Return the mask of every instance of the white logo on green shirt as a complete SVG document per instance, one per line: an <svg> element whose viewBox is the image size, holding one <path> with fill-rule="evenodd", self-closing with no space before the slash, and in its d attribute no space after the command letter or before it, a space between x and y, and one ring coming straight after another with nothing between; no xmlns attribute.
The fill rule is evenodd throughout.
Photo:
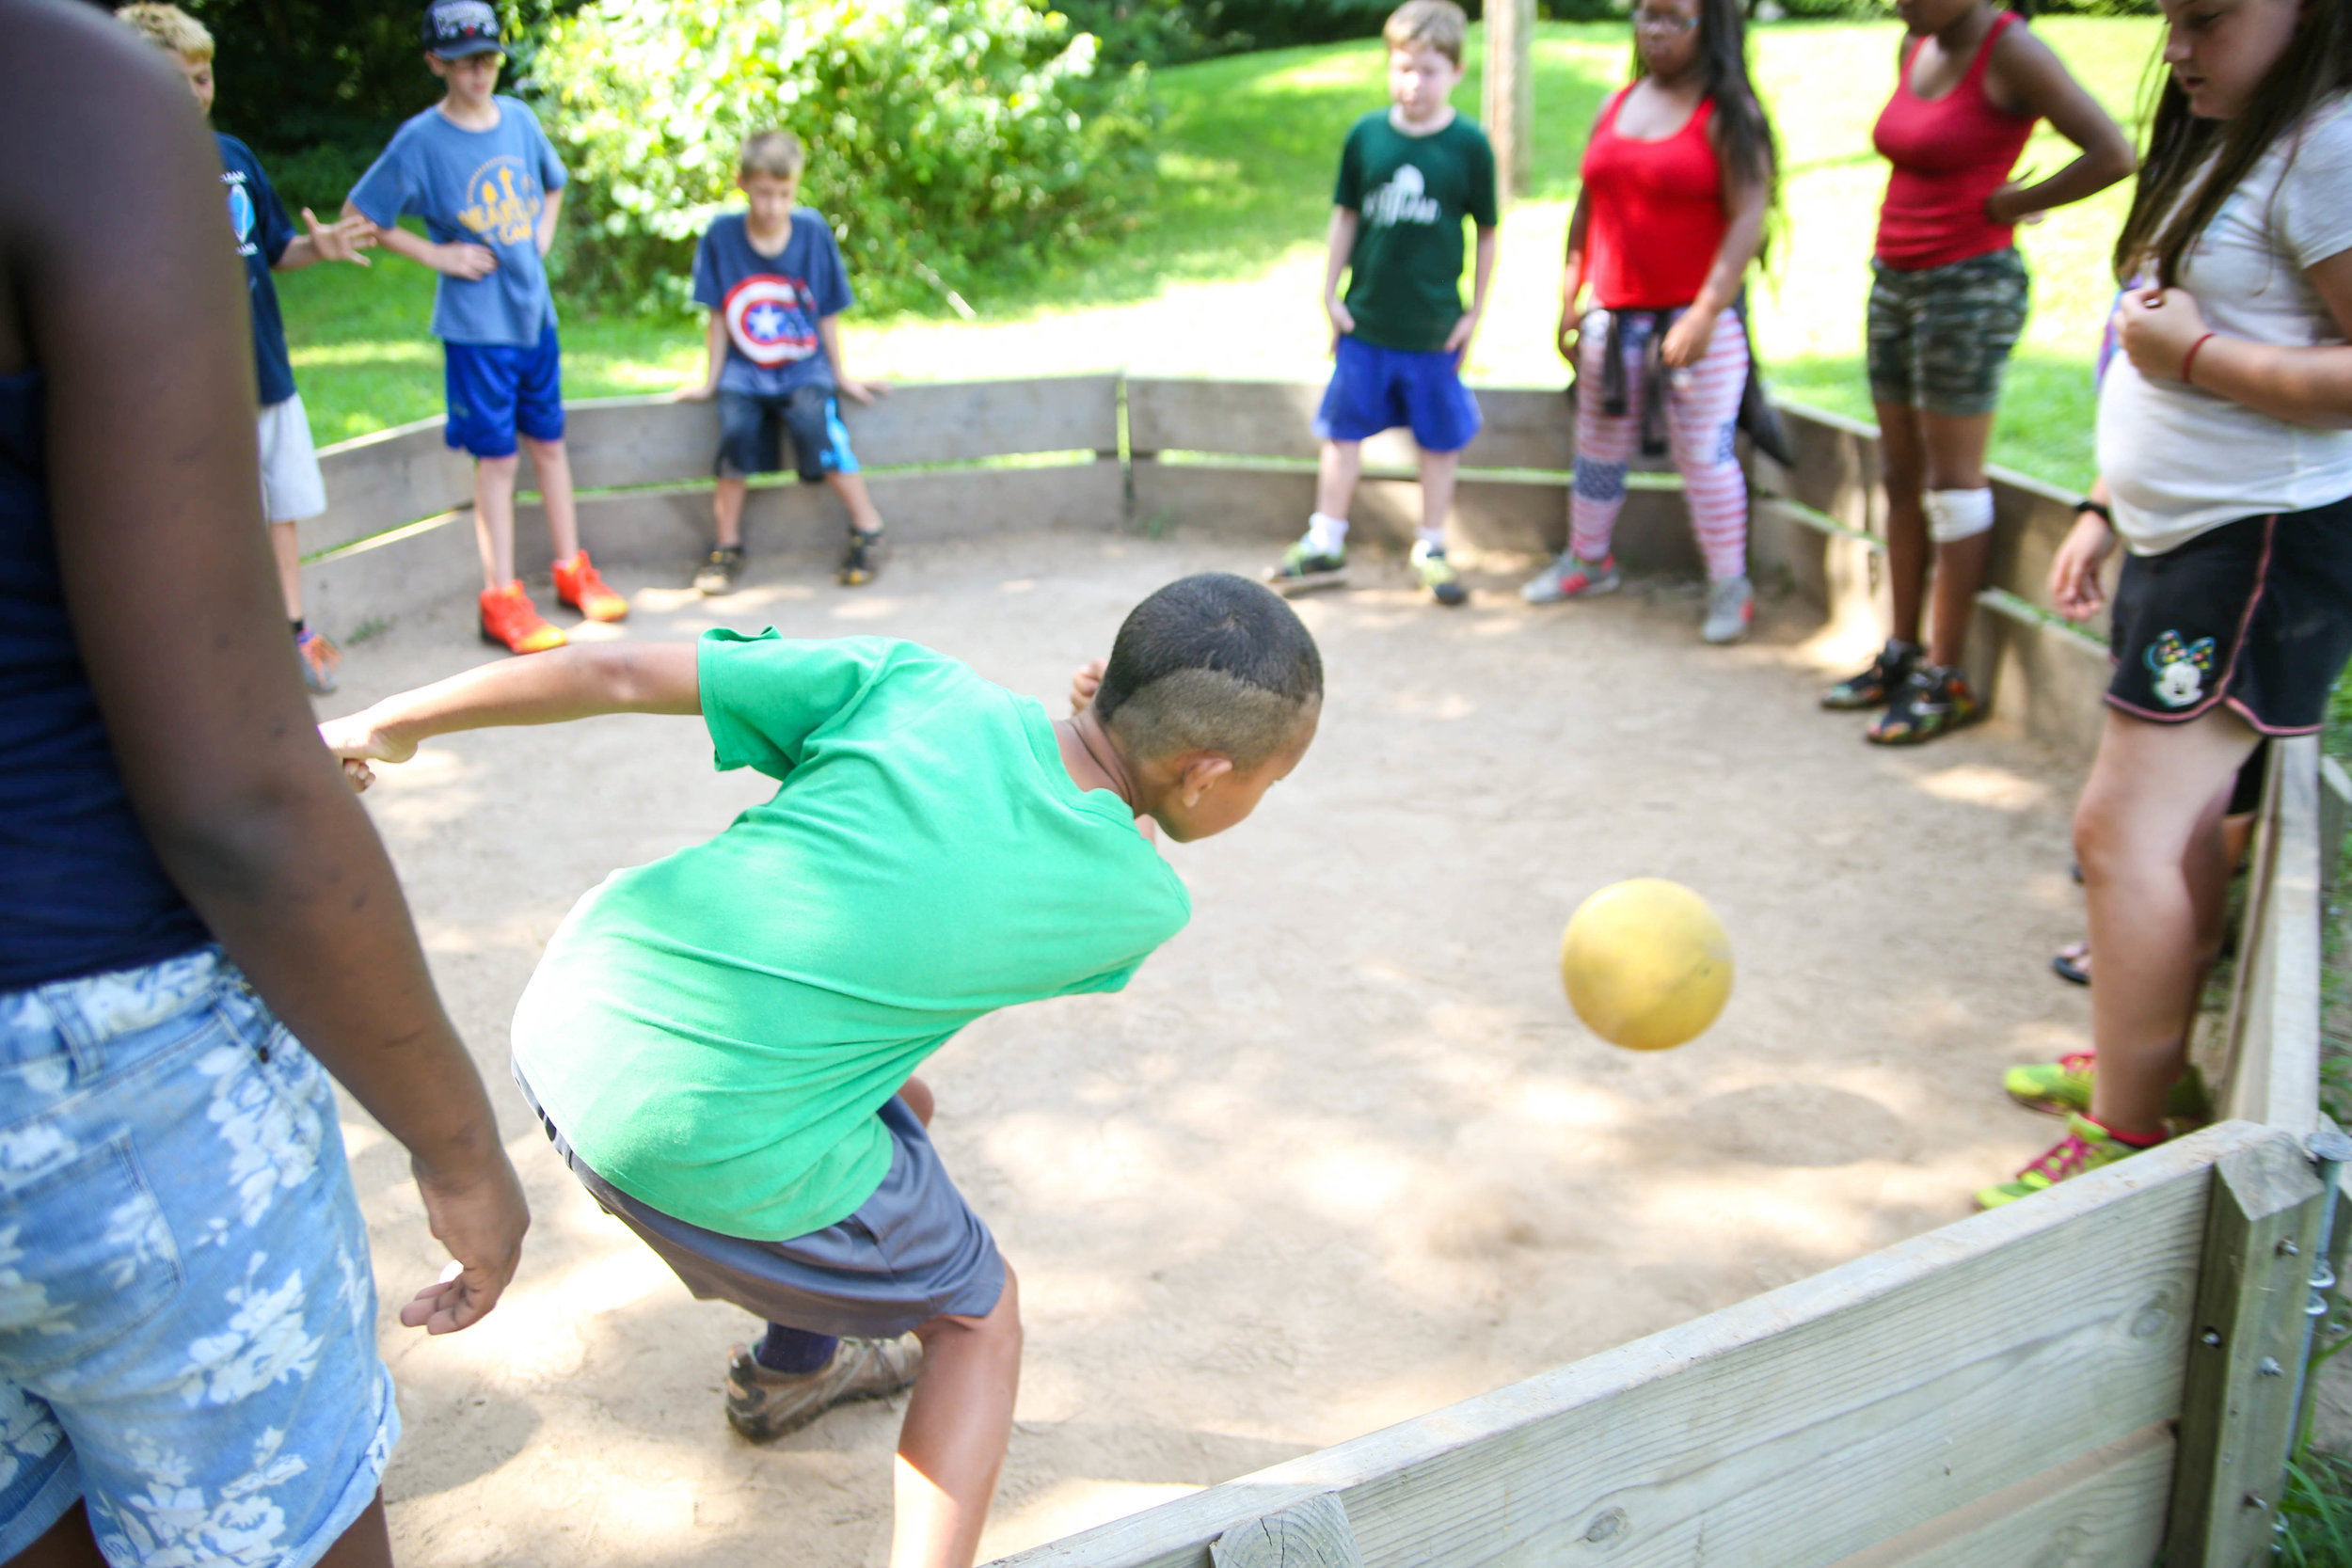
<svg viewBox="0 0 2352 1568"><path fill-rule="evenodd" d="M1388 183L1373 189L1361 207L1365 220L1379 228L1402 224L1435 225L1439 219L1439 202L1425 194L1424 178L1417 166L1406 163L1397 169Z"/></svg>

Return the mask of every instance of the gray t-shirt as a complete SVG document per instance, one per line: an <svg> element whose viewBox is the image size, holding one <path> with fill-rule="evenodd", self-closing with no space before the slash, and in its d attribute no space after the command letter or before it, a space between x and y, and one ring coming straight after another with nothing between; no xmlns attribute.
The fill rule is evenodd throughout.
<svg viewBox="0 0 2352 1568"><path fill-rule="evenodd" d="M2220 525L2251 515L2305 510L2352 495L2352 432L2292 423L2173 380L2151 381L2119 356L2102 383L2097 423L2097 460L2111 489L2117 529L2135 554L2163 554ZM2352 247L2352 94L2327 100L2260 158L2185 258L2180 278L2216 334L2280 346L2332 346L2346 342L2333 316L2304 275L2310 267Z"/></svg>
<svg viewBox="0 0 2352 1568"><path fill-rule="evenodd" d="M431 331L446 341L528 346L536 344L556 317L534 232L548 193L563 190L568 177L534 116L520 101L501 95L494 98L501 119L491 130L474 131L459 127L436 106L407 120L351 192L349 199L372 223L388 228L403 215L419 215L435 243L468 242L486 246L496 254L497 267L479 280L438 276Z"/></svg>

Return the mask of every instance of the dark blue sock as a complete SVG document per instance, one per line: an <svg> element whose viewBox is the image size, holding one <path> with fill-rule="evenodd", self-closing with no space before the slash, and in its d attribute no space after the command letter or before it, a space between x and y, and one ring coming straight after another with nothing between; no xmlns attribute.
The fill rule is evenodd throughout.
<svg viewBox="0 0 2352 1568"><path fill-rule="evenodd" d="M803 1374L820 1370L830 1362L839 1342L835 1337L817 1334L770 1323L764 1337L754 1348L754 1358L766 1370L784 1374Z"/></svg>

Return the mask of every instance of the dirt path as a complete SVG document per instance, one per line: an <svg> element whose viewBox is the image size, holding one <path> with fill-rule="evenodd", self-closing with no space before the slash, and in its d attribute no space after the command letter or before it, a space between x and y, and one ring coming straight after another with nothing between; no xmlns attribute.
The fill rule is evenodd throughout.
<svg viewBox="0 0 2352 1568"><path fill-rule="evenodd" d="M1023 1277L1029 1348L1017 1429L987 1548L1008 1552L1609 1347L1961 1216L1970 1189L2040 1151L2056 1128L2002 1100L1999 1069L2088 1044L2086 998L2042 967L2080 921L2066 874L2070 782L2031 751L1979 731L1914 753L1865 748L1854 719L1815 711L1816 658L1787 634L1725 652L1695 641L1696 600L1672 587L1537 613L1496 580L1467 612L1439 611L1374 571L1375 586L1304 603L1330 673L1326 721L1310 759L1242 830L1173 854L1196 898L1196 920L1121 996L1073 999L985 1019L934 1060L939 1143ZM723 1353L753 1324L731 1307L696 1303L562 1170L505 1076L507 1017L543 942L576 896L606 874L718 830L764 783L709 772L705 736L688 721L629 718L450 738L373 792L445 994L491 1084L538 1217L521 1276L493 1319L453 1339L385 1330L408 1430L386 1483L396 1544L408 1564L878 1563L886 1537L893 1408L851 1407L766 1450L738 1441L718 1411ZM905 635L954 653L1011 688L1054 699L1141 594L1186 570L1255 570L1263 552L1216 541L1103 541L1055 536L913 550L876 591L845 594L805 562L760 562L743 593L717 606L616 574L639 608L628 636L682 639L710 625ZM1711 899L1733 933L1740 984L1717 1029L1683 1051L1642 1057L1600 1044L1567 1011L1552 967L1560 926L1589 890L1642 873L1680 879ZM345 1121L388 1311L438 1265L397 1148L354 1110ZM353 649L336 712L479 659L456 606Z"/></svg>

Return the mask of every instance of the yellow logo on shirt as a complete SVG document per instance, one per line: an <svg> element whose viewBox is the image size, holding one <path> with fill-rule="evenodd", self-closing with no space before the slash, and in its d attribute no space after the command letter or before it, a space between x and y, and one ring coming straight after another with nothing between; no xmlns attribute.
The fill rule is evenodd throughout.
<svg viewBox="0 0 2352 1568"><path fill-rule="evenodd" d="M471 203L460 209L456 217L469 230L492 244L512 245L533 241L536 220L545 206L539 183L520 159L503 153L485 163L466 182Z"/></svg>

